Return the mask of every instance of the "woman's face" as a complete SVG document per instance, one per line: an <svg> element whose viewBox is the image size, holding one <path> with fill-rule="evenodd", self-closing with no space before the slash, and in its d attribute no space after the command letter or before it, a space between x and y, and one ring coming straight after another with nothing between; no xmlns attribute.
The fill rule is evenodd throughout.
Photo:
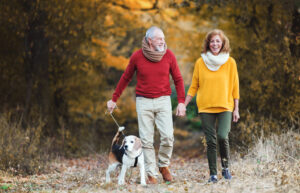
<svg viewBox="0 0 300 193"><path fill-rule="evenodd" d="M209 45L210 51L211 51L213 55L218 55L222 47L222 41L220 36L218 35L214 35L210 40Z"/></svg>

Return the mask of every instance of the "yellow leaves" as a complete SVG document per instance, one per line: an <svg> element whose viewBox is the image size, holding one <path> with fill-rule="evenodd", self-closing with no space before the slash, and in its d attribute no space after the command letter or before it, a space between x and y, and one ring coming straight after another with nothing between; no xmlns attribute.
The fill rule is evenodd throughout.
<svg viewBox="0 0 300 193"><path fill-rule="evenodd" d="M200 139L203 139L201 141L204 147L207 147L207 142L205 137L203 136L201 136Z"/></svg>
<svg viewBox="0 0 300 193"><path fill-rule="evenodd" d="M90 65L86 62L83 63L84 68L86 68L86 70L89 66Z"/></svg>
<svg viewBox="0 0 300 193"><path fill-rule="evenodd" d="M195 31L195 27L194 27L195 25L193 21L191 20L185 20L181 19L177 22L178 26L179 27L183 30L188 31Z"/></svg>
<svg viewBox="0 0 300 193"><path fill-rule="evenodd" d="M104 25L107 27L115 25L114 24L114 22L111 15L107 15L105 18Z"/></svg>
<svg viewBox="0 0 300 193"><path fill-rule="evenodd" d="M130 0L130 1L138 3L136 5L141 8L145 9L149 8L148 9L153 7L153 5L155 2L155 0Z"/></svg>
<svg viewBox="0 0 300 193"><path fill-rule="evenodd" d="M76 31L72 30L71 31L70 29L69 34L75 36L73 37L77 37L78 33Z"/></svg>
<svg viewBox="0 0 300 193"><path fill-rule="evenodd" d="M289 179L287 175L286 174L282 174L281 179L281 185L284 185L289 183Z"/></svg>
<svg viewBox="0 0 300 193"><path fill-rule="evenodd" d="M165 14L170 17L175 17L179 15L179 13L176 9L172 8L167 8L162 10L164 14Z"/></svg>
<svg viewBox="0 0 300 193"><path fill-rule="evenodd" d="M134 21L138 15L139 14L136 14L128 12L124 12L123 14L122 12L122 16L124 20L130 21ZM138 22L137 20L136 22Z"/></svg>
<svg viewBox="0 0 300 193"><path fill-rule="evenodd" d="M92 51L91 54L92 57L96 57L97 54L96 51Z"/></svg>
<svg viewBox="0 0 300 193"><path fill-rule="evenodd" d="M68 45L69 43L69 41L67 40L62 41L64 42L64 45Z"/></svg>
<svg viewBox="0 0 300 193"><path fill-rule="evenodd" d="M119 5L123 5L130 8L131 9L148 9L152 8L154 3L155 3L155 0L116 0L115 2Z"/></svg>
<svg viewBox="0 0 300 193"><path fill-rule="evenodd" d="M187 131L182 129L175 128L174 131L174 135L178 137L184 137L184 138L189 136L191 134Z"/></svg>
<svg viewBox="0 0 300 193"><path fill-rule="evenodd" d="M104 60L105 64L109 65L107 66L115 67L117 69L121 70L125 70L127 65L129 61L130 60L122 56L114 56L109 53L108 52Z"/></svg>
<svg viewBox="0 0 300 193"><path fill-rule="evenodd" d="M105 42L102 40L93 37L92 40L93 43L100 46L102 54L104 55L104 59L102 60L107 66L114 67L120 70L125 70L126 67L129 61L130 60L122 56L116 56L112 55L108 49L108 45L110 45L106 42ZM90 53L92 57L96 57L97 56L97 52L94 50Z"/></svg>
<svg viewBox="0 0 300 193"><path fill-rule="evenodd" d="M108 45L108 43L103 41L100 39L92 37L91 41L99 46L103 47L107 47Z"/></svg>
<svg viewBox="0 0 300 193"><path fill-rule="evenodd" d="M161 17L163 21L170 23L173 23L174 22L171 16L170 14L169 16L170 12L171 11L165 11L167 12L163 11L161 13Z"/></svg>
<svg viewBox="0 0 300 193"><path fill-rule="evenodd" d="M181 30L190 31L192 32L195 31L195 22L197 19L194 15L188 14L181 14L181 12L176 9L172 8L166 8L161 11L161 16L165 22L166 21L172 25L176 24ZM203 20L204 22L206 21L204 20Z"/></svg>

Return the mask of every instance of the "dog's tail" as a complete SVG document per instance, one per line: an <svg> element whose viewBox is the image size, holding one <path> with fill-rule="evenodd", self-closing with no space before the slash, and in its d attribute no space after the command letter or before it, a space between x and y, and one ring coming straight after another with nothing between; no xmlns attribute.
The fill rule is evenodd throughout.
<svg viewBox="0 0 300 193"><path fill-rule="evenodd" d="M113 146L114 145L117 143L118 143L120 137L120 133L126 128L122 126L123 127L119 127L118 131L114 137L112 141L111 149Z"/></svg>

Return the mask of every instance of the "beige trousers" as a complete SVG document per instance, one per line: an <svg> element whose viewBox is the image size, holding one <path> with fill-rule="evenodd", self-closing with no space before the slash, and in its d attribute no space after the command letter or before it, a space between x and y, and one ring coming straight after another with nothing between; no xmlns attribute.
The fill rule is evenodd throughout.
<svg viewBox="0 0 300 193"><path fill-rule="evenodd" d="M136 97L136 106L138 121L139 131L139 135L141 139L142 143L143 151L145 159L145 168L147 175L157 177L158 173L156 169L156 162L154 146L153 147L154 139L154 127L156 126L160 134L160 146L158 154L158 167L165 167L169 165L173 149L173 144L174 140L173 129L172 110L170 96L162 96L157 98L152 99L141 97Z"/></svg>

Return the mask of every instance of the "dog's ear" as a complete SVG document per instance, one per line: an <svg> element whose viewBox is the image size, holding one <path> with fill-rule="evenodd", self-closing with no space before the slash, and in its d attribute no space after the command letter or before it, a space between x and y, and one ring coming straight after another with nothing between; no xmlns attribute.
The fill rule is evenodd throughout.
<svg viewBox="0 0 300 193"><path fill-rule="evenodd" d="M124 145L125 141L125 138L124 138L121 145L119 149L122 149Z"/></svg>
<svg viewBox="0 0 300 193"><path fill-rule="evenodd" d="M141 140L140 139L136 137L135 140L134 146L134 150L137 150L141 148L142 146Z"/></svg>

